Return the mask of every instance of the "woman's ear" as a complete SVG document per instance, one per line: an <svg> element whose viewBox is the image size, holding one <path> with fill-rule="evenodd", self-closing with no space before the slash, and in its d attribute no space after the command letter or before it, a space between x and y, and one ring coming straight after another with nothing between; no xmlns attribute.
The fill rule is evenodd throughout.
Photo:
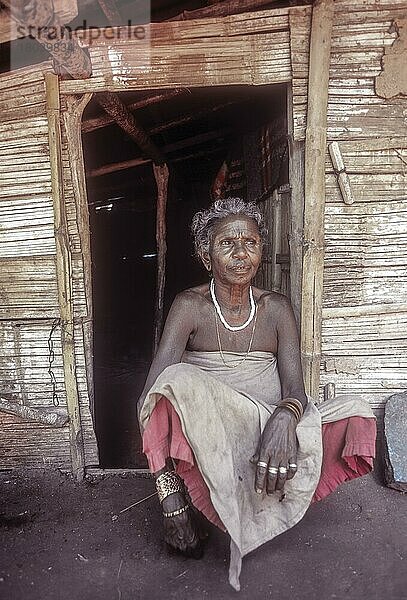
<svg viewBox="0 0 407 600"><path fill-rule="evenodd" d="M201 260L208 272L212 271L211 270L211 259L209 253L205 251L199 253Z"/></svg>

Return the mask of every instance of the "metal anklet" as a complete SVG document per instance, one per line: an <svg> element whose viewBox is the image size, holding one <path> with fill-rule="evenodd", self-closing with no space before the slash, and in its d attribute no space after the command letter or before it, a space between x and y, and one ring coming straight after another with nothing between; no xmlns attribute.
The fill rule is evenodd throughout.
<svg viewBox="0 0 407 600"><path fill-rule="evenodd" d="M182 480L174 471L169 471L163 473L157 477L156 482L156 487L160 503L162 503L165 498L170 495L177 492L184 493L184 488Z"/></svg>
<svg viewBox="0 0 407 600"><path fill-rule="evenodd" d="M189 507L189 505L188 504L183 507L179 509L169 512L163 512L163 516L167 518L170 518L181 514L186 511Z"/></svg>

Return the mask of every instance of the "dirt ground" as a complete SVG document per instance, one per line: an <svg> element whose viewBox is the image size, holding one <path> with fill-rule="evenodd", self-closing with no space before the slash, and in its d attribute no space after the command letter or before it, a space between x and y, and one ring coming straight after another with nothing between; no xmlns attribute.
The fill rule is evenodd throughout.
<svg viewBox="0 0 407 600"><path fill-rule="evenodd" d="M212 528L204 557L200 560L169 556L161 541L161 520L156 496L115 518L119 511L154 491L152 479L132 475L99 477L82 484L75 483L69 476L56 472L0 472L0 598L6 600L90 600L227 599L252 600L270 598L281 600L402 600L407 598L407 498L400 493L383 487L373 475L344 485L324 501L312 506L299 525L244 558L240 593L235 592L227 582L228 552L228 536Z"/></svg>

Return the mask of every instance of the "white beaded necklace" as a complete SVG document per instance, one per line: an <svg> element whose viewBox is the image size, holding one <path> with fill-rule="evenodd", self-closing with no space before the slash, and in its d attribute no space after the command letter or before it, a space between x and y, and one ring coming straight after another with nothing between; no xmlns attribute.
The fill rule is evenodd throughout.
<svg viewBox="0 0 407 600"><path fill-rule="evenodd" d="M250 324L254 317L256 312L256 305L253 297L252 286L249 287L249 296L251 308L249 316L245 323L241 325L237 326L233 326L229 325L222 314L220 306L218 302L215 294L215 290L214 279L211 279L210 287L210 291L211 297L220 320L225 328L231 331L239 331L244 329Z"/></svg>

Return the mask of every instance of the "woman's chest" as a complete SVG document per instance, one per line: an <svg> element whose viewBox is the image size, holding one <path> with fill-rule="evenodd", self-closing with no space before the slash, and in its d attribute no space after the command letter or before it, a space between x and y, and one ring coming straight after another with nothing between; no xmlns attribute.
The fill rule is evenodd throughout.
<svg viewBox="0 0 407 600"><path fill-rule="evenodd" d="M236 331L231 331L224 325L216 312L214 307L207 305L197 319L196 329L191 335L187 347L190 351L211 352L223 351L236 352L259 351L277 353L277 334L275 325L270 317L266 315L264 310L259 309L244 329Z"/></svg>

